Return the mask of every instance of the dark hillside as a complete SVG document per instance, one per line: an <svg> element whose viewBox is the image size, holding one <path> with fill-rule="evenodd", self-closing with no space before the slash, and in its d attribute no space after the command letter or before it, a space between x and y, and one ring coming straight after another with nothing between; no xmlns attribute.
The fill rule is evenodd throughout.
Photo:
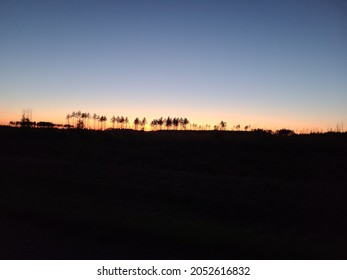
<svg viewBox="0 0 347 280"><path fill-rule="evenodd" d="M50 129L35 129L0 127L0 223L0 258L7 259L231 259L347 259L346 227L345 221L347 186L346 158L347 152L347 134L298 135L283 137L251 132L196 131L161 131L157 132L64 130Z"/></svg>

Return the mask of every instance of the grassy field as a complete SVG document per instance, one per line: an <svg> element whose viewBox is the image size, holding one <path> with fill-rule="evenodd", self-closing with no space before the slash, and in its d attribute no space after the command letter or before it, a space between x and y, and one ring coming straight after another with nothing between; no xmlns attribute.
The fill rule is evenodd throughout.
<svg viewBox="0 0 347 280"><path fill-rule="evenodd" d="M347 134L337 133L283 137L251 132L203 131L160 131L156 132L67 130L0 127L0 259L347 259L347 233L345 220L347 189Z"/></svg>

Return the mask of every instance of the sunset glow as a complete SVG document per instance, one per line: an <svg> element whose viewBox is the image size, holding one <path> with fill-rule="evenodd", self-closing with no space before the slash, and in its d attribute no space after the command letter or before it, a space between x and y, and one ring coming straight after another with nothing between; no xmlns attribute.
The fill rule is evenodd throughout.
<svg viewBox="0 0 347 280"><path fill-rule="evenodd" d="M227 122L229 130L238 125L269 129L289 128L298 131L326 131L347 125L347 40L345 35L347 30L347 5L342 1L306 1L157 1L61 1L53 3L45 1L10 1L0 4L0 124L6 125L11 121L20 121L22 110L29 108L33 111L33 121L48 121L65 125L67 114L77 110L104 115L109 119L114 115L127 116L132 124L136 117L145 118L149 121L161 117L187 117L191 123L214 126L222 120Z"/></svg>

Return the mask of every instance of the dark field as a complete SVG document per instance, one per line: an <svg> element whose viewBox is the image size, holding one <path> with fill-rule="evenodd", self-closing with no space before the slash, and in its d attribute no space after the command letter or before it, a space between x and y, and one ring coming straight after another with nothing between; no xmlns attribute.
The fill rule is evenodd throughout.
<svg viewBox="0 0 347 280"><path fill-rule="evenodd" d="M128 131L88 131L0 127L0 259L347 259L346 201L347 193L347 134L333 134L281 137L258 133L213 131L205 132L181 131L142 132Z"/></svg>

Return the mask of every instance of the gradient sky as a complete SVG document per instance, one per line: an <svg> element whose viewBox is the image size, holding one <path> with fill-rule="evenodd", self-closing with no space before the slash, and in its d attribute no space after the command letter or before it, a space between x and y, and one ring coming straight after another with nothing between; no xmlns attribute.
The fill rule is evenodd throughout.
<svg viewBox="0 0 347 280"><path fill-rule="evenodd" d="M0 123L6 124L11 120L19 120L23 109L32 108L34 121L52 121L64 124L66 115L76 110L107 115L126 115L132 120L137 116L146 116L148 120L162 116L177 116L188 117L192 122L216 124L222 120L227 121L229 128L237 124L274 129L283 127L295 129L308 128L335 128L337 123L347 125L347 1L328 0L272 1L230 0L192 1L188 0L136 1L129 0L65 1L0 0Z"/></svg>

